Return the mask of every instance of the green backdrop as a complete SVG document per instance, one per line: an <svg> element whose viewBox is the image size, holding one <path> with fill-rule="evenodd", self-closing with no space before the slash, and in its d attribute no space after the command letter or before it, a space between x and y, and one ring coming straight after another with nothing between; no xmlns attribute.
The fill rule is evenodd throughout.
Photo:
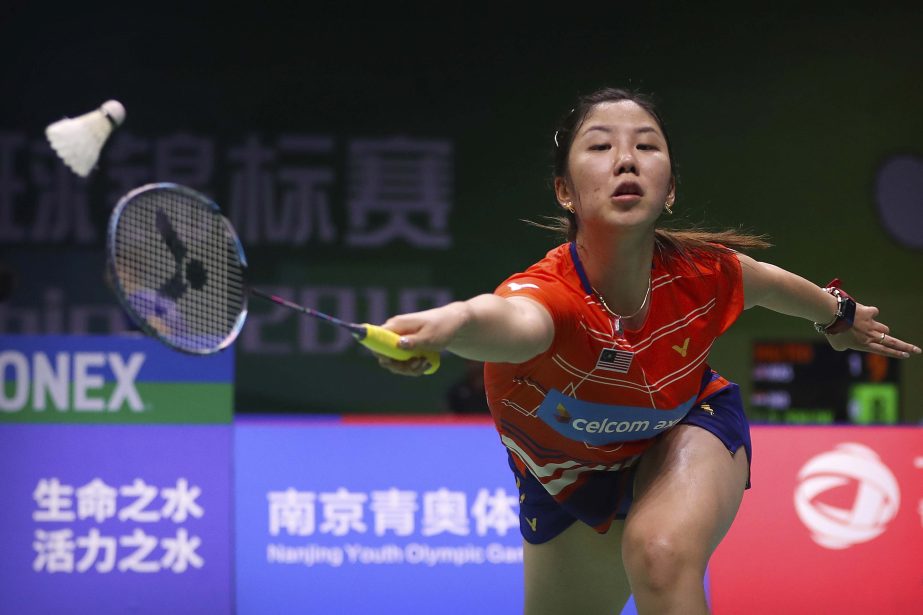
<svg viewBox="0 0 923 615"><path fill-rule="evenodd" d="M341 287L354 291L358 315L397 312L402 288L447 288L456 299L491 291L503 278L539 259L557 240L521 221L555 213L548 177L554 121L569 108L574 95L604 85L634 86L656 93L670 131L679 178L676 224L743 228L770 235L775 247L757 256L821 284L837 276L858 300L878 306L895 335L923 344L923 323L919 320L923 251L899 244L881 224L874 193L876 171L892 155L923 158L923 10L882 8L825 11L775 5L773 9L660 5L619 7L586 24L564 14L527 29L525 21L466 16L451 20L397 14L386 20L335 17L308 6L281 13L259 8L223 13L220 23L202 7L181 15L129 9L118 16L63 12L45 20L36 8L13 8L4 24L0 52L9 59L0 79L3 96L0 132L7 140L6 158L0 157L0 213L26 228L35 223L41 165L50 164L41 149L41 129L51 120L92 109L108 97L119 97L129 110L124 132L152 144L165 135L187 134L209 141L215 148L213 169L200 186L223 204L230 199L233 174L227 154L252 134L271 142L290 134L321 135L333 142L323 161L335 174L329 188L332 223L342 229L347 218L349 145L353 140L402 137L451 143L449 249L421 249L399 241L375 249L349 247L341 234L329 242L310 241L300 245L257 245L247 250L255 283L290 288ZM462 375L463 361L447 358L437 376L410 380L388 376L358 347L332 354L255 352L238 345L237 411L430 413L445 411L445 391ZM72 305L113 305L101 277L103 225L121 186L108 174L105 157L97 176L82 184L96 239L80 240L76 231L58 240L8 239L1 243L3 262L19 271L19 286L0 311L2 329L74 330ZM810 323L752 309L714 347L711 364L749 392L750 344L756 339L815 339ZM903 418L915 422L923 419L923 357L902 365ZM301 334L294 318L264 328L263 342L287 345ZM154 151L133 177L138 182L170 179L174 169L157 168ZM88 330L109 331L116 321L103 314L86 321Z"/></svg>

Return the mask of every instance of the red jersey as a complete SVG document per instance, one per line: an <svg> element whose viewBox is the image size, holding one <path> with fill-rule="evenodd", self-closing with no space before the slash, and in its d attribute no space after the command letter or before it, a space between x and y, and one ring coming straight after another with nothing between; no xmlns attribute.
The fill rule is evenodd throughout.
<svg viewBox="0 0 923 615"><path fill-rule="evenodd" d="M522 364L486 363L485 384L490 409L503 442L523 472L527 468L558 501L564 500L589 477L588 472L615 470L630 464L653 443L654 438L680 421L697 401L730 384L712 372L705 361L714 342L736 319L743 309L742 272L736 253L695 257L694 264L681 259L666 259L654 254L648 315L640 329L619 331L617 320L600 305L584 273L575 244L569 242L550 251L540 262L504 281L494 293L502 297L524 296L545 306L554 323L554 340L545 352Z"/></svg>

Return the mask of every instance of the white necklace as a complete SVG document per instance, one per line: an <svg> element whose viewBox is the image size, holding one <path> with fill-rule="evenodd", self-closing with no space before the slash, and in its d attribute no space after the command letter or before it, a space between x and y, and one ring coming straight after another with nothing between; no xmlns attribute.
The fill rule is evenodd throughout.
<svg viewBox="0 0 923 615"><path fill-rule="evenodd" d="M629 319L634 317L641 313L647 304L651 291L651 280L649 277L647 290L641 305L635 312L629 315L620 315L613 311L607 304L603 296L595 287L591 287L598 300L605 311L615 319L615 327L617 334L622 332L621 321L624 319Z"/></svg>

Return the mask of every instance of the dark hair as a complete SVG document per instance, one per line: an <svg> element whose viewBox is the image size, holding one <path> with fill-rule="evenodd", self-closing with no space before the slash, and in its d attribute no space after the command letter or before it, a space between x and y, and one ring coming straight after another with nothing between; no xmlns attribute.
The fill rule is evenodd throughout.
<svg viewBox="0 0 923 615"><path fill-rule="evenodd" d="M552 182L559 177L566 177L568 173L568 157L576 134L588 116L598 104L629 101L638 105L654 119L663 134L669 155L670 151L670 140L662 118L652 97L636 90L607 87L579 97L576 104L560 121L554 135ZM656 248L666 256L688 257L693 253L715 254L728 252L732 250L761 249L772 246L765 237L730 229L715 231L696 229L670 229L656 228L655 233ZM574 213L565 210L564 214L552 218L548 224L530 223L536 226L560 233L569 241L575 240L577 233L577 219Z"/></svg>

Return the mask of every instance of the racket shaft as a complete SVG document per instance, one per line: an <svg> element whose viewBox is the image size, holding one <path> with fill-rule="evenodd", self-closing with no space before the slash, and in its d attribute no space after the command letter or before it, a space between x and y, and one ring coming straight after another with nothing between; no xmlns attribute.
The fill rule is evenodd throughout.
<svg viewBox="0 0 923 615"><path fill-rule="evenodd" d="M437 371L440 365L440 354L435 352L425 352L403 349L398 346L400 336L396 333L378 326L365 323L360 326L365 328L365 337L353 333L359 342L374 352L398 360L406 360L417 357L424 357L431 366L423 373L431 374Z"/></svg>
<svg viewBox="0 0 923 615"><path fill-rule="evenodd" d="M418 357L424 357L430 365L425 374L431 374L436 372L440 365L440 354L435 352L423 352L401 349L398 344L401 337L394 332L373 324L353 324L292 302L280 297L251 288L250 293L306 315L321 319L347 329L352 333L356 340L374 352L398 360L406 360Z"/></svg>
<svg viewBox="0 0 923 615"><path fill-rule="evenodd" d="M295 303L278 296L266 293L252 288L248 290L251 294L273 302L277 304L299 312L305 315L321 319L349 330L356 336L365 335L361 326L350 323L310 308Z"/></svg>

